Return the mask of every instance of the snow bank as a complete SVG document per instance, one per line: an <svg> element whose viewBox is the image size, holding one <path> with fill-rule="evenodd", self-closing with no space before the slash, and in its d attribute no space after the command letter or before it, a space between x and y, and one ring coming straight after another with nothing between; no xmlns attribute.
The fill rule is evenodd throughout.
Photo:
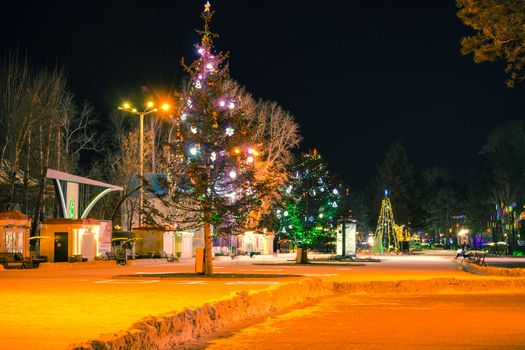
<svg viewBox="0 0 525 350"><path fill-rule="evenodd" d="M116 333L103 335L98 339L79 344L72 345L70 349L82 350L123 349L172 349L179 345L212 335L215 331L241 321L266 315L272 312L281 311L309 300L334 295L341 292L350 293L419 293L423 294L453 292L519 291L525 293L525 279L475 279L471 280L447 278L425 280L346 282L325 281L313 278L272 286L264 290L247 292L238 292L223 300L191 310L187 308L184 312L166 314L154 317L147 317L134 324L129 330Z"/></svg>
<svg viewBox="0 0 525 350"><path fill-rule="evenodd" d="M469 272L487 276L495 276L516 277L525 277L525 268L506 268L485 266L481 266L469 263L465 261L462 264L464 269Z"/></svg>
<svg viewBox="0 0 525 350"><path fill-rule="evenodd" d="M105 268L118 266L115 260L93 260L95 261L79 262L75 262L71 263L67 262L59 262L55 263L51 262L45 263L41 263L39 268L42 270L57 270L82 269ZM162 259L146 259L128 260L127 265L135 266L140 265L146 265L163 264L167 263L166 258Z"/></svg>

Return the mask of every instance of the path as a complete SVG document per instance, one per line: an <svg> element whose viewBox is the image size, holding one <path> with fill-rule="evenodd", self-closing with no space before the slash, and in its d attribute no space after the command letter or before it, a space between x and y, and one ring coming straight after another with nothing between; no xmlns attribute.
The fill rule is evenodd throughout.
<svg viewBox="0 0 525 350"><path fill-rule="evenodd" d="M270 318L265 321L234 331L232 336L211 341L206 349L228 349L232 350L251 349L280 349L284 350L309 349L492 349L525 349L525 294L455 294L423 295L355 295L348 294L324 300L317 304L294 310L282 315Z"/></svg>

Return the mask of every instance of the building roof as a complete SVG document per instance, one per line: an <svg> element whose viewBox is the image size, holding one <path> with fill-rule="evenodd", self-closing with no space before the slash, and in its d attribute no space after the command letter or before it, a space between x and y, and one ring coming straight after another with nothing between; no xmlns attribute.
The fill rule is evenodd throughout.
<svg viewBox="0 0 525 350"><path fill-rule="evenodd" d="M0 220L29 220L29 217L21 212L17 210L12 210L14 211L6 211L0 212Z"/></svg>
<svg viewBox="0 0 525 350"><path fill-rule="evenodd" d="M16 226L26 228L30 228L31 224L31 220L28 216L17 210L9 211L0 212L0 226L5 227L9 227Z"/></svg>
<svg viewBox="0 0 525 350"><path fill-rule="evenodd" d="M108 188L115 190L122 191L123 189L122 187L113 185L79 176L67 173L52 169L47 169L46 177L52 179L62 180L64 181L101 187Z"/></svg>

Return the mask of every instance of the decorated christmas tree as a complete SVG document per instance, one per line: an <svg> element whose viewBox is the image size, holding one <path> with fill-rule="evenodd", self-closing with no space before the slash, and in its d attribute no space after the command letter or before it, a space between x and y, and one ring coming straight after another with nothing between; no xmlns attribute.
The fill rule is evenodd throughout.
<svg viewBox="0 0 525 350"><path fill-rule="evenodd" d="M288 238L301 249L298 252L297 263L307 263L307 251L317 239L335 236L335 227L341 199L340 188L332 183L332 179L325 163L315 149L312 153L302 154L300 161L291 169L288 181L279 189L281 198L275 210L276 221L275 228L279 236Z"/></svg>
<svg viewBox="0 0 525 350"><path fill-rule="evenodd" d="M189 74L189 85L181 100L180 116L176 123L176 141L170 145L169 181L171 205L177 209L177 214L173 219L180 228L203 227L205 248L204 274L212 274L212 238L216 235L235 234L244 228L246 214L258 203L264 185L255 182L254 173L254 165L261 151L254 142L254 124L247 118L234 93L228 90L228 67L225 54L214 53L212 39L217 36L210 31L209 24L213 14L208 1L201 15L204 22L204 30L197 31L201 36L201 43L196 46L197 59L190 66L183 65Z"/></svg>
<svg viewBox="0 0 525 350"><path fill-rule="evenodd" d="M377 225L375 233L375 240L373 249L373 253L398 252L400 247L398 237L398 233L396 230L396 224L395 224L392 206L388 194L388 190L385 189Z"/></svg>

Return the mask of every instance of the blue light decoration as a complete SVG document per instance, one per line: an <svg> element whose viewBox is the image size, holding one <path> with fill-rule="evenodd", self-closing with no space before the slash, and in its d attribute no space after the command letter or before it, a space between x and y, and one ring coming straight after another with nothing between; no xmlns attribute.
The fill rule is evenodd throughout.
<svg viewBox="0 0 525 350"><path fill-rule="evenodd" d="M384 196L387 197L388 197L388 189L385 188L384 191Z"/></svg>

